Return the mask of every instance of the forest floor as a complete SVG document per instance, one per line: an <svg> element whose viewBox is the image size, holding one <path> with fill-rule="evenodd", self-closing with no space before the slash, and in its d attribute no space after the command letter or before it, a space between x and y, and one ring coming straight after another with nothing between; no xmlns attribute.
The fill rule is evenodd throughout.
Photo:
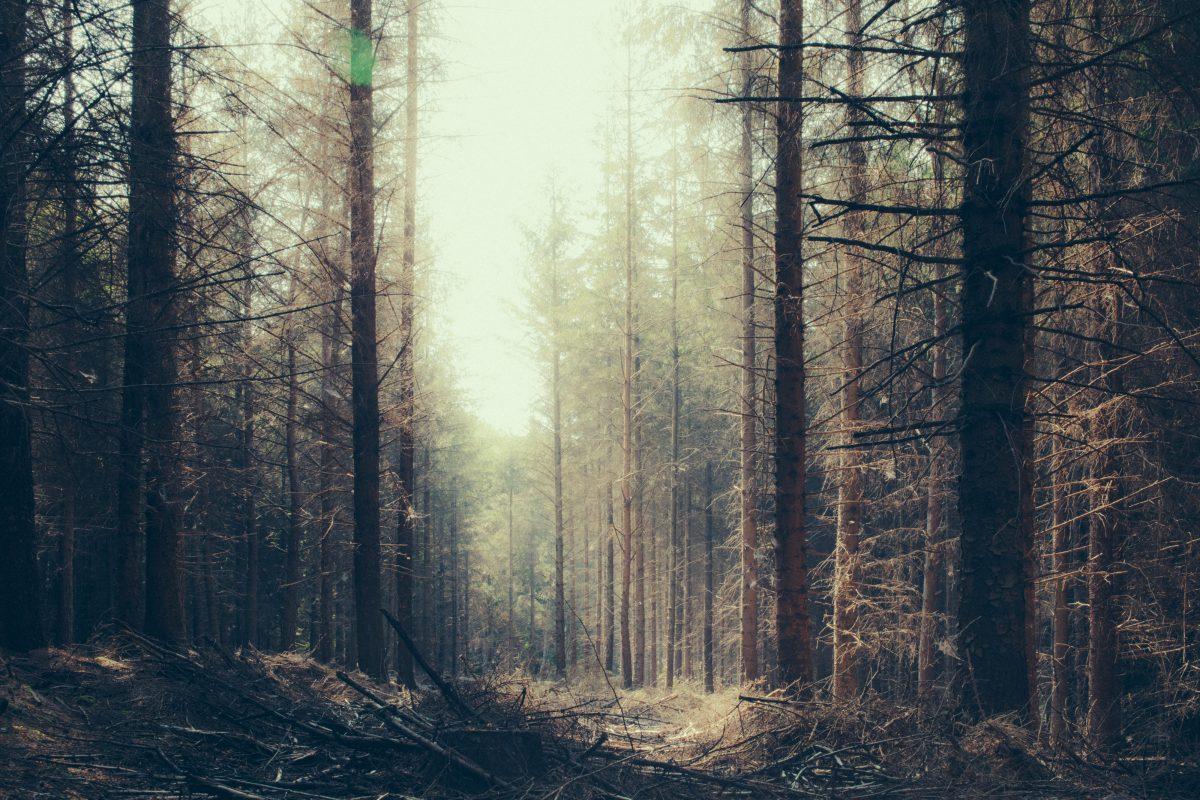
<svg viewBox="0 0 1200 800"><path fill-rule="evenodd" d="M1153 759L1108 763L1039 747L1022 729L996 721L970 727L888 706L864 704L848 709L726 692L707 696L690 688L619 693L597 676L569 687L508 676L463 679L443 691L433 686L413 694L341 674L299 655L271 655L206 646L183 653L122 631L69 650L50 649L19 657L0 657L0 798L233 798L237 800L319 800L482 797L530 800L582 798L997 798L1194 798L1200 795L1200 768Z"/></svg>

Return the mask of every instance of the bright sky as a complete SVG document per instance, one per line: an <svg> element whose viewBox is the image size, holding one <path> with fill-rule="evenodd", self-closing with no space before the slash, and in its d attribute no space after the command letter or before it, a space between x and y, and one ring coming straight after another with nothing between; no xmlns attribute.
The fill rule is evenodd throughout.
<svg viewBox="0 0 1200 800"><path fill-rule="evenodd" d="M435 53L442 66L436 83L424 89L418 202L425 247L432 251L437 286L431 306L433 334L449 344L462 387L473 410L491 426L514 433L524 431L541 390L538 374L523 343L528 340L518 314L526 264L521 226L545 218L545 189L552 174L565 195L590 201L600 195L600 133L606 111L624 85L624 59L621 40L625 3L588 0L431 0L437 16L425 48ZM196 0L196 10L211 20L263 18L262 32L298 0ZM592 210L584 206L569 209L579 215Z"/></svg>
<svg viewBox="0 0 1200 800"><path fill-rule="evenodd" d="M453 345L464 388L481 418L495 427L512 432L524 430L542 388L525 346L526 332L516 312L521 300L525 255L521 223L535 223L545 215L545 187L552 172L567 196L596 197L599 179L598 129L613 88L624 82L608 43L620 41L616 18L609 9L618 4L562 0L479 0L467 6L446 0L436 46L444 62L445 81L431 92L433 107L426 124L432 139L422 181L422 208L447 293L436 324Z"/></svg>

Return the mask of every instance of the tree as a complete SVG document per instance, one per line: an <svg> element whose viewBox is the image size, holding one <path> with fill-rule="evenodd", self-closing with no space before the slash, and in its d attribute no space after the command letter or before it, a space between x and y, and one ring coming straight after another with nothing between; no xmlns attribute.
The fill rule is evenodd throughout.
<svg viewBox="0 0 1200 800"><path fill-rule="evenodd" d="M26 122L26 83L25 60L27 12L26 0L3 0L0 5L0 157L0 290L0 480L6 488L0 501L0 534L4 549L0 574L0 646L24 652L44 644L36 555L37 537L34 518L34 482L28 406L29 355L26 346L28 331L28 289L24 185L27 154L24 129Z"/></svg>
<svg viewBox="0 0 1200 800"><path fill-rule="evenodd" d="M775 255L775 385L776 407L775 450L776 492L776 623L778 634L780 678L785 684L803 688L813 679L808 591L807 538L805 514L806 430L804 343L803 207L802 110L799 104L785 100L778 104ZM779 96L789 98L802 96L803 60L799 45L803 38L803 0L785 0L781 3L779 41Z"/></svg>
<svg viewBox="0 0 1200 800"><path fill-rule="evenodd" d="M384 677L382 616L380 523L379 388L377 353L373 83L375 63L375 33L372 23L372 0L351 0L350 61L348 79L350 106L350 221L352 357L354 557L354 590L357 633L358 665L363 672L378 679Z"/></svg>
<svg viewBox="0 0 1200 800"><path fill-rule="evenodd" d="M176 218L176 155L171 103L171 15L168 0L137 0L133 6L132 107L130 130L129 266L132 304L146 311L136 319L133 347L126 350L139 364L132 374L141 376L146 450L145 493L145 633L169 641L182 641L185 636L181 581L178 491L178 418L175 393L177 378L172 326L176 318L175 234Z"/></svg>
<svg viewBox="0 0 1200 800"><path fill-rule="evenodd" d="M632 76L627 73L626 101L625 238L624 276L625 274L622 380L622 462L621 485L622 513L622 559L623 563L620 610L622 687L628 689L634 686L633 653L631 639L630 591L631 587L635 530L633 521L634 439L634 415L633 390L636 379L635 362L636 333L634 311L635 274L633 226L634 222ZM627 55L631 46L627 44Z"/></svg>
<svg viewBox="0 0 1200 800"><path fill-rule="evenodd" d="M857 619L859 608L859 546L863 522L863 452L854 438L862 417L861 381L863 365L863 260L860 252L845 252L845 289L844 330L842 346L841 431L842 461L838 475L836 550L836 571L834 587L834 637L833 694L836 699L845 700L858 694L859 668ZM862 50L862 13L860 0L846 0L846 82L848 95L855 97L863 95L865 63ZM867 152L861 139L846 144L846 180L850 202L860 204L867 202ZM846 107L846 129L851 133L862 129L865 118L860 105L849 103ZM864 212L850 212L845 219L844 224L849 238L860 238L864 225Z"/></svg>
<svg viewBox="0 0 1200 800"><path fill-rule="evenodd" d="M741 211L740 224L742 242L741 309L740 473L741 533L741 652L743 682L753 682L759 678L758 634L757 496L755 456L757 445L756 379L756 334L754 308L756 291L754 249L753 107L748 103L741 105L741 139L739 157ZM750 23L751 1L743 0L741 7L741 32L743 43L740 62L743 96L750 98L754 91L754 74L749 46L752 39Z"/></svg>
<svg viewBox="0 0 1200 800"><path fill-rule="evenodd" d="M406 50L406 108L404 194L404 245L401 282L400 383L400 412L398 489L400 498L398 513L396 581L397 617L407 630L412 630L413 586L413 558L415 539L415 384L414 363L415 323L414 316L416 229L418 114L418 1L410 0L407 11L408 32ZM396 644L396 666L399 679L406 686L415 687L412 654L401 643Z"/></svg>
<svg viewBox="0 0 1200 800"><path fill-rule="evenodd" d="M1028 115L1029 5L1026 0L964 3L963 110L963 152L965 161L961 208L963 262L961 331L964 362L961 372L959 512L962 523L962 562L959 613L963 657L968 671L963 705L986 715L1029 709L1029 687L1027 683L1025 565L1028 543L1023 540L1022 495L1027 443L1024 438L1027 296L1025 215L1029 188L1025 174Z"/></svg>

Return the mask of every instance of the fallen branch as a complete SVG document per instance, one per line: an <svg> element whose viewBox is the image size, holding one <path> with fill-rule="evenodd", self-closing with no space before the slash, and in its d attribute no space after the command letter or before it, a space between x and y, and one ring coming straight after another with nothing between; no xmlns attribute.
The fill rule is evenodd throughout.
<svg viewBox="0 0 1200 800"><path fill-rule="evenodd" d="M448 747L443 746L396 720L389 714L386 705L378 701L371 692L341 670L335 673L341 681L368 699L373 709L384 725L394 732L409 739L426 750L454 764L490 784L504 788L511 788L507 783L456 751Z"/></svg>
<svg viewBox="0 0 1200 800"><path fill-rule="evenodd" d="M451 685L445 681L437 671L428 663L398 620L385 609L380 609L382 613L417 663L452 706L465 718L482 721L478 714L465 703Z"/></svg>

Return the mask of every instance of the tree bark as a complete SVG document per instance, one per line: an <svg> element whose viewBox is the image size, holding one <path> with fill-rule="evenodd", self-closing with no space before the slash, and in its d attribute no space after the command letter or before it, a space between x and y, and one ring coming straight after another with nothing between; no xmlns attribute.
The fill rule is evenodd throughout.
<svg viewBox="0 0 1200 800"><path fill-rule="evenodd" d="M623 416L622 439L623 465L621 479L622 509L622 559L623 563L620 612L622 688L629 689L634 685L630 606L631 602L632 560L634 544L633 515L633 473L634 469L633 418L633 399L635 334L633 309L634 297L633 216L634 207L633 178L632 89L630 84L631 78L627 73L626 106L625 245L625 263L624 356L623 360L622 409Z"/></svg>
<svg viewBox="0 0 1200 800"><path fill-rule="evenodd" d="M556 231L552 230L550 290L551 294L551 391L554 525L555 547L554 661L555 675L560 678L565 677L566 665L566 615L564 591L564 515L561 382L561 341L560 316L562 303L558 260L560 256ZM556 198L552 198L551 225L556 226L558 221Z"/></svg>
<svg viewBox="0 0 1200 800"><path fill-rule="evenodd" d="M1028 0L972 1L964 4L964 93L963 150L965 163L961 219L963 234L962 328L964 363L961 374L959 514L962 522L960 620L962 650L968 673L963 704L984 716L1008 712L1027 713L1030 696L1027 679L1025 561L1028 548L1022 518L1023 473L1027 457L1023 432L1026 392L1024 383L1026 306L1025 219L1028 189L1024 168L1028 118L1029 10Z"/></svg>
<svg viewBox="0 0 1200 800"><path fill-rule="evenodd" d="M1066 512L1067 487L1061 441L1056 437L1052 441L1050 476L1051 487L1051 560L1053 577L1052 634L1051 669L1052 677L1049 710L1049 739L1052 746L1063 746L1066 734L1066 710L1069 674L1068 654L1069 646L1069 609L1067 599L1068 550L1070 546L1069 524Z"/></svg>
<svg viewBox="0 0 1200 800"><path fill-rule="evenodd" d="M633 534L634 560L633 681L635 687L645 686L646 632L646 531L645 520L643 427L641 419L634 423L634 511ZM641 345L640 336L635 336L634 376L639 376L641 372ZM634 408L640 408L642 403L641 393L635 389Z"/></svg>
<svg viewBox="0 0 1200 800"><path fill-rule="evenodd" d="M448 660L451 674L457 677L459 667L458 650L460 635L460 610L459 557L458 500L456 492L452 497L449 524L449 571L448 590L450 603L449 614ZM531 569L531 620L532 618L532 600L533 594Z"/></svg>
<svg viewBox="0 0 1200 800"><path fill-rule="evenodd" d="M401 318L399 366L401 419L398 435L398 510L396 567L395 572L396 616L406 630L413 630L414 551L416 518L415 502L415 320L414 313L417 180L418 110L419 1L409 0L407 10L406 75L404 162L404 238L400 286L401 296ZM397 642L395 664L399 682L406 687L416 688L412 654L402 643Z"/></svg>
<svg viewBox="0 0 1200 800"><path fill-rule="evenodd" d="M137 315L131 352L138 367L134 372L145 383L142 392L147 460L145 478L145 631L149 635L175 643L185 638L179 558L180 550L178 492L178 423L175 392L177 378L171 330L176 319L174 259L176 218L175 186L177 181L171 99L171 53L169 0L137 0L133 6L133 39L131 65L132 111L130 126L129 269L136 305L146 313Z"/></svg>
<svg viewBox="0 0 1200 800"><path fill-rule="evenodd" d="M714 567L713 557L715 532L714 525L712 464L708 462L705 466L705 512L704 585L703 606L703 657L704 687L706 692L712 693L715 686L713 652L713 613Z"/></svg>
<svg viewBox="0 0 1200 800"><path fill-rule="evenodd" d="M923 562L922 599L918 646L918 697L922 700L930 699L937 668L935 645L937 631L937 606L943 567L941 536L943 524L943 496L946 480L945 454L935 440L931 445L931 450L926 492L925 549ZM947 356L944 340L947 333L946 301L943 291L939 288L933 291L933 308L932 383L930 416L936 419L948 415ZM944 171L942 155L930 153L936 199L943 197ZM940 263L935 269L935 280L940 287L946 279L946 266ZM944 112L938 110L937 122L944 120Z"/></svg>
<svg viewBox="0 0 1200 800"><path fill-rule="evenodd" d="M351 59L349 81L350 121L350 200L353 428L354 588L358 666L365 674L377 679L384 678L381 577L378 370L377 358L373 82L375 39L372 20L372 0L351 0Z"/></svg>
<svg viewBox="0 0 1200 800"><path fill-rule="evenodd" d="M250 322L242 322L241 344L243 360L242 379L237 388L241 408L240 457L239 470L242 486L242 539L245 550L243 585L241 644L257 646L259 633L258 619L260 570L260 545L257 527L257 467L254 454L254 386L252 382L253 362L250 350L252 343ZM241 256L247 260L243 286L242 315L247 321L251 317L253 284L252 261L246 252ZM249 222L244 218L245 234L249 235Z"/></svg>
<svg viewBox="0 0 1200 800"><path fill-rule="evenodd" d="M777 621L780 679L786 685L806 687L813 679L808 590L807 537L805 513L806 429L803 311L803 212L802 109L797 103L783 102L778 107L776 198L776 283L774 300L776 372L775 382L776 404L775 458L776 480L776 517ZM779 92L784 97L803 96L803 61L799 45L803 37L803 9L801 0L782 0L780 18Z"/></svg>
<svg viewBox="0 0 1200 800"><path fill-rule="evenodd" d="M296 371L296 347L292 338L294 334L289 324L286 347L287 351L288 386L285 426L285 451L288 498L288 527L286 549L285 580L281 620L281 650L290 650L295 644L299 608L302 524L303 505L300 482L297 449L298 378Z"/></svg>
<svg viewBox="0 0 1200 800"><path fill-rule="evenodd" d="M682 621L680 611L680 580L679 493L680 425L680 373L678 317L678 186L677 163L672 188L671 212L672 216L671 240L672 244L671 269L671 419L670 423L671 461L669 468L669 542L667 576L668 586L667 642L666 647L665 684L668 689L673 688L676 671L680 629Z"/></svg>
<svg viewBox="0 0 1200 800"><path fill-rule="evenodd" d="M741 109L741 137L739 157L741 211L742 265L741 310L742 314L740 424L741 633L740 638L743 682L748 683L759 679L758 634L757 504L755 452L757 447L756 434L755 374L756 364L755 293L753 171L753 109L747 102ZM740 64L743 96L752 96L754 79L750 51L741 53ZM751 1L743 0L741 6L741 31L743 43L748 45L753 39L750 28Z"/></svg>
<svg viewBox="0 0 1200 800"><path fill-rule="evenodd" d="M860 670L858 625L860 568L859 544L862 533L863 505L863 452L856 447L854 435L860 426L861 416L860 378L863 366L862 257L851 247L843 255L847 266L842 357L842 460L839 478L835 559L834 614L833 697L841 701L858 695ZM847 0L845 17L847 54L847 94L853 97L863 96L865 65L862 50L862 16L860 0ZM847 143L846 162L849 202L861 204L867 202L868 188L866 179L867 157L863 141ZM860 239L866 227L862 211L849 213L845 218L846 239ZM848 104L845 128L852 134L861 129L865 117L859 105Z"/></svg>
<svg viewBox="0 0 1200 800"><path fill-rule="evenodd" d="M334 655L334 588L336 565L337 504L334 500L336 461L333 442L338 434L337 402L335 382L340 370L340 330L342 291L340 278L333 276L336 285L334 299L329 309L329 319L323 328L321 393L322 403L319 465L321 520L319 555L320 569L318 638L315 649L316 658L324 663L331 663Z"/></svg>
<svg viewBox="0 0 1200 800"><path fill-rule="evenodd" d="M515 573L513 507L515 477L510 466L508 479L507 504L507 544L508 566L507 574L508 582L508 600L507 604L508 614L507 630L508 634L508 649L510 656L516 653L515 604Z"/></svg>
<svg viewBox="0 0 1200 800"><path fill-rule="evenodd" d="M616 623L615 600L615 543L616 533L614 515L613 488L611 481L606 484L607 520L605 539L606 543L604 587L604 659L605 669L611 673L616 667Z"/></svg>

